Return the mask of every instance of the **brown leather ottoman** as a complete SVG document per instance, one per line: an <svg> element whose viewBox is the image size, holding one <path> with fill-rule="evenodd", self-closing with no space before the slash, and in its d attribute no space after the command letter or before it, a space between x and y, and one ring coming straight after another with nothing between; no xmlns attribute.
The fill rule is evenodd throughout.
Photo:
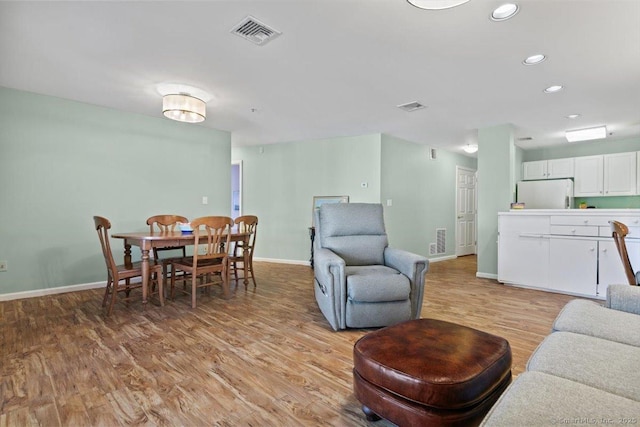
<svg viewBox="0 0 640 427"><path fill-rule="evenodd" d="M369 333L358 340L354 346L354 391L363 408L368 420L373 421L382 417L400 426L462 425L466 426L479 424L487 412L511 381L511 348L505 339L467 327L435 319L419 319L404 322Z"/></svg>

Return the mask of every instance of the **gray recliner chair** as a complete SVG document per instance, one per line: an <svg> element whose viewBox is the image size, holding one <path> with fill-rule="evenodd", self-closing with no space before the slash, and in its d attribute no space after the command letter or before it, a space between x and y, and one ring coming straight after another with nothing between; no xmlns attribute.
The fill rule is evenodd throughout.
<svg viewBox="0 0 640 427"><path fill-rule="evenodd" d="M382 327L411 319L419 319L423 299L424 281L429 262L426 258L406 251L389 247L383 219L383 208L381 204L352 203L341 204L322 204L315 214L316 237L314 243L314 281L315 295L319 308L334 329Z"/></svg>

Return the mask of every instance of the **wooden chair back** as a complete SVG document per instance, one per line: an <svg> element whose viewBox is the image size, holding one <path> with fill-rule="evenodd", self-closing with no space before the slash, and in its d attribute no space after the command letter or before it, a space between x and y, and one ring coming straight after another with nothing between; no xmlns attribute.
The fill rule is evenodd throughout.
<svg viewBox="0 0 640 427"><path fill-rule="evenodd" d="M109 230L111 228L111 224L109 220L100 216L93 216L95 226L100 242L102 251L108 272L110 278L113 279L117 278L117 265L114 260L110 245Z"/></svg>
<svg viewBox="0 0 640 427"><path fill-rule="evenodd" d="M258 221L258 217L253 215L245 215L236 218L234 222L237 227L237 231L240 233L246 233L251 234L245 244L240 244L240 248L244 250L248 250L252 256L255 243L256 236L257 232Z"/></svg>
<svg viewBox="0 0 640 427"><path fill-rule="evenodd" d="M629 232L628 227L623 223L616 221L608 221L611 227L612 235L623 265L625 270L625 274L630 285L637 285L636 275L635 274L628 255L625 239Z"/></svg>
<svg viewBox="0 0 640 427"><path fill-rule="evenodd" d="M161 232L165 233L174 231L178 223L187 223L188 219L185 217L177 215L156 215L148 218L146 222L150 227L150 232L154 233L156 228Z"/></svg>
<svg viewBox="0 0 640 427"><path fill-rule="evenodd" d="M194 247L193 264L195 269L199 261L219 259L225 262L228 255L231 233L231 229L234 223L230 217L222 216L208 216L194 219L191 223L194 236ZM203 249L203 253L199 252Z"/></svg>

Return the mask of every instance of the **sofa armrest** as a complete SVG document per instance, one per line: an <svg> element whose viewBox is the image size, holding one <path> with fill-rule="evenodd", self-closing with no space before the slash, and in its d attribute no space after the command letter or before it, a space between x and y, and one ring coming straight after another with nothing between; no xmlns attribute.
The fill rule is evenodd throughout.
<svg viewBox="0 0 640 427"><path fill-rule="evenodd" d="M607 289L607 296L605 306L612 309L628 312L640 315L640 286L622 285L610 285Z"/></svg>
<svg viewBox="0 0 640 427"><path fill-rule="evenodd" d="M424 286L425 275L428 270L429 262L427 258L404 250L388 247L384 250L384 261L386 266L393 268L409 278L411 285L411 290L410 297L411 301L412 319L419 319L422 306Z"/></svg>

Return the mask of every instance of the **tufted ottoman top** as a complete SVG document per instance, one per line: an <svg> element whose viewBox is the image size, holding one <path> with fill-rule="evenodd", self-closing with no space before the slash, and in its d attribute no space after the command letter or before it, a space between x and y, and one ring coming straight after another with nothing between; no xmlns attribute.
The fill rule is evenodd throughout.
<svg viewBox="0 0 640 427"><path fill-rule="evenodd" d="M484 399L510 375L512 358L509 344L505 339L478 330L452 323L433 319L418 319L404 322L369 333L358 340L354 346L354 369L367 381L402 397L433 408L460 409L476 404Z"/></svg>

